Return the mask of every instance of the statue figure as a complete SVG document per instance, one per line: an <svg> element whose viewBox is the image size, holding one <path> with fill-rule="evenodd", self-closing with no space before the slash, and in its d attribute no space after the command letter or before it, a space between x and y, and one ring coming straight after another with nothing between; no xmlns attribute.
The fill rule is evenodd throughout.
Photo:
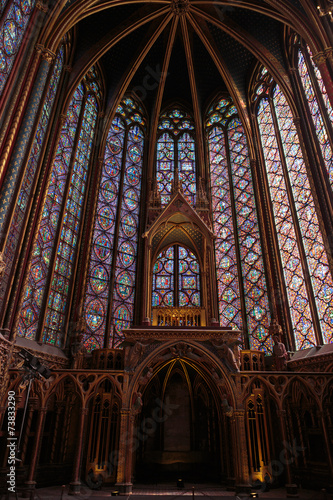
<svg viewBox="0 0 333 500"><path fill-rule="evenodd" d="M153 375L153 368L150 366L148 369L147 373L143 376L140 377L139 381L140 385L145 385L150 380Z"/></svg>
<svg viewBox="0 0 333 500"><path fill-rule="evenodd" d="M274 342L273 351L274 358L275 360L276 370L280 371L285 370L286 370L287 366L286 361L287 363L288 357L288 353L286 350L284 343L281 342L280 339L279 335L274 335L273 338Z"/></svg>
<svg viewBox="0 0 333 500"><path fill-rule="evenodd" d="M239 366L233 351L225 342L221 345L212 342L214 346L218 349L218 356L225 361L225 363L230 370L234 372L239 372Z"/></svg>
<svg viewBox="0 0 333 500"><path fill-rule="evenodd" d="M134 392L133 399L132 409L133 409L135 413L139 413L141 411L143 404L142 398L142 394L139 392L135 393Z"/></svg>
<svg viewBox="0 0 333 500"><path fill-rule="evenodd" d="M233 407L229 405L228 398L226 394L224 393L222 396L222 401L221 405L223 414L224 414L229 417L231 417L233 414Z"/></svg>

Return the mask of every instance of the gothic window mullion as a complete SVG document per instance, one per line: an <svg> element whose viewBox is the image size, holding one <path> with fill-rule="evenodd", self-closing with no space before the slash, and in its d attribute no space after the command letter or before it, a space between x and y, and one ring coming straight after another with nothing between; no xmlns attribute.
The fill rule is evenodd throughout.
<svg viewBox="0 0 333 500"><path fill-rule="evenodd" d="M241 306L242 326L241 328L243 341L245 342L245 348L249 348L248 326L247 321L247 315L243 285L244 281L242 273L239 238L235 235L239 235L238 230L236 207L234 188L233 181L233 175L231 166L230 151L228 137L228 123L224 131L224 136L226 151L226 156L228 168L229 186L231 202L232 215L234 232L235 236L235 243L237 264L237 268L239 288Z"/></svg>
<svg viewBox="0 0 333 500"><path fill-rule="evenodd" d="M180 175L178 163L179 161L178 154L178 138L177 138L173 136L174 144L174 176L177 169L178 173L178 180L180 180Z"/></svg>
<svg viewBox="0 0 333 500"><path fill-rule="evenodd" d="M179 245L175 245L174 248L174 303L176 307L179 307Z"/></svg>
<svg viewBox="0 0 333 500"><path fill-rule="evenodd" d="M300 227L299 217L295 206L295 202L291 184L290 178L283 148L280 130L273 101L270 101L272 111L272 115L276 132L276 135L280 150L281 159L288 196L295 230L297 237L297 242L301 258L305 283L309 300L309 302L316 339L318 344L322 344L323 342L322 334L313 289L311 281L309 268L303 241L302 233Z"/></svg>
<svg viewBox="0 0 333 500"><path fill-rule="evenodd" d="M63 223L65 214L65 210L69 193L69 189L70 183L75 161L75 157L78 145L83 117L86 103L86 94L82 101L75 137L74 145L72 149L70 163L70 168L67 174L66 183L62 200L61 209L59 215L59 220L53 244L52 252L50 257L50 261L52 264L49 268L48 273L48 277L45 284L45 288L48 292L44 294L41 310L42 312L39 321L39 326L37 335L37 339L40 343L43 338L43 332L45 320L47 313L49 298L51 291L51 285L54 273L56 262L56 257L60 240Z"/></svg>
<svg viewBox="0 0 333 500"><path fill-rule="evenodd" d="M113 243L113 250L112 263L110 275L109 298L108 309L106 319L106 330L104 342L104 348L108 348L110 343L110 337L112 324L112 320L113 300L114 300L113 291L115 286L116 272L116 267L118 251L119 232L121 211L123 200L123 193L124 179L126 164L126 155L128 140L129 128L127 125L125 135L123 146L121 166L120 175L118 195L118 202L116 216L114 236Z"/></svg>

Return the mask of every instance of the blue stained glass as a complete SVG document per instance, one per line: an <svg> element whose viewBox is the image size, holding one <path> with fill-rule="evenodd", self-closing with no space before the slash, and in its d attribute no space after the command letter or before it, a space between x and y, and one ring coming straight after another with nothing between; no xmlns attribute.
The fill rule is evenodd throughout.
<svg viewBox="0 0 333 500"><path fill-rule="evenodd" d="M17 54L19 50L32 12L35 4L35 0L13 0L11 5L6 14L5 18L2 19L0 25L0 96L2 93L5 85L14 63Z"/></svg>

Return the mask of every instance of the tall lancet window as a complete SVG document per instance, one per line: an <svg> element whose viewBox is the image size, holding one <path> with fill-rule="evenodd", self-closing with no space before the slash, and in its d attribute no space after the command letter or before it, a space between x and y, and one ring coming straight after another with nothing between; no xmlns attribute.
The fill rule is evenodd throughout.
<svg viewBox="0 0 333 500"><path fill-rule="evenodd" d="M179 245L175 245L161 251L156 259L153 268L153 282L152 307L198 307L201 305L200 292L200 273L199 262L195 254L185 247Z"/></svg>
<svg viewBox="0 0 333 500"><path fill-rule="evenodd" d="M7 237L6 244L4 248L4 258L6 262L6 267L2 280L0 290L0 304L2 303L6 290L6 286L8 286L10 281L13 263L20 239L21 232L25 222L31 194L32 193L42 149L44 145L44 141L48 127L64 62L64 56L65 48L62 44L58 51L55 61L45 99L32 145L23 177L16 205L13 212L9 228L7 232Z"/></svg>
<svg viewBox="0 0 333 500"><path fill-rule="evenodd" d="M88 272L84 308L84 314L88 332L83 340L89 352L96 348L117 347L123 339L122 330L130 326L134 311L137 248L138 238L142 169L145 127L145 122L142 108L132 98L125 98L118 107L115 117L108 132L100 181Z"/></svg>
<svg viewBox="0 0 333 500"><path fill-rule="evenodd" d="M296 348L300 349L325 342L333 342L333 283L316 210L299 139L289 104L278 85L274 82L264 67L259 74L255 86L256 111L270 194L285 283L290 309Z"/></svg>
<svg viewBox="0 0 333 500"><path fill-rule="evenodd" d="M9 76L26 31L31 15L35 5L35 0L13 0L7 2L5 6L2 2L1 6L3 10L1 13L0 30L0 95L2 94L4 87Z"/></svg>
<svg viewBox="0 0 333 500"><path fill-rule="evenodd" d="M68 302L71 290L72 276L76 260L76 250L81 223L89 167L101 94L95 69L93 67L76 89L70 102L65 121L62 127L59 141L50 175L36 237L33 248L30 267L18 329L18 334L27 338L40 340L46 343L58 346L63 346L63 332Z"/></svg>
<svg viewBox="0 0 333 500"><path fill-rule="evenodd" d="M270 315L258 221L246 136L236 108L230 99L221 99L209 109L206 125L209 147L211 189L214 231L216 235L215 246L219 309L221 326L237 327L248 333L249 342L251 349L260 349L270 352L272 347L272 341L268 336L268 329L270 322Z"/></svg>
<svg viewBox="0 0 333 500"><path fill-rule="evenodd" d="M177 170L180 183L185 197L191 204L195 204L196 184L194 127L193 121L189 115L184 111L177 108L162 114L158 127L157 156L157 167L156 165L158 187L160 192L162 205L166 205L171 200L172 187L175 180L175 174Z"/></svg>
<svg viewBox="0 0 333 500"><path fill-rule="evenodd" d="M312 60L312 55L308 46L302 44L297 47L297 63L299 75L303 89L304 103L309 111L312 118L312 123L315 140L319 146L319 154L325 167L332 190L333 188L333 153L332 149L333 139L333 111L327 93L326 89L319 70Z"/></svg>

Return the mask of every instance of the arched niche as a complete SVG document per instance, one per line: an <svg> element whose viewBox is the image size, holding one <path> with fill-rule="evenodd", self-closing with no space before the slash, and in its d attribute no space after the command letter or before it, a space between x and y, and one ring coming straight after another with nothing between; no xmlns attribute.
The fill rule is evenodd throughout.
<svg viewBox="0 0 333 500"><path fill-rule="evenodd" d="M153 475L155 481L176 480L181 477L185 480L219 481L223 477L229 477L233 469L231 434L231 421L223 412L218 391L210 383L206 373L196 364L185 358L174 358L158 367L150 381L142 388L142 411L137 414L135 434L138 444L134 458L134 475L137 481L150 481Z"/></svg>
<svg viewBox="0 0 333 500"><path fill-rule="evenodd" d="M143 319L150 322L153 316L152 303L154 264L162 251L175 245L185 248L194 255L198 260L200 271L200 281L201 291L200 306L202 310L201 324L195 326L206 326L210 324L210 319L218 317L218 312L216 296L216 278L214 274L214 236L209 218L202 215L200 211L190 205L179 189L173 195L167 206L163 209L157 209L154 217L143 236L145 240L145 261L143 273Z"/></svg>

